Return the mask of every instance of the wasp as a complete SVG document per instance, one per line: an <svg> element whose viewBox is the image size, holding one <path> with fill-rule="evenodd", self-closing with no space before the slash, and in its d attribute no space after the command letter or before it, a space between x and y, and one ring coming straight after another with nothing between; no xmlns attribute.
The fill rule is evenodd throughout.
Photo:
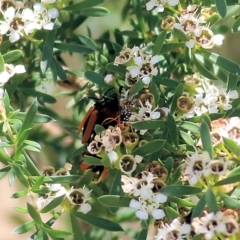
<svg viewBox="0 0 240 240"><path fill-rule="evenodd" d="M119 104L118 95L115 91L113 93L109 94L108 93L113 91L115 89L111 88L107 90L107 91L102 98L99 98L99 99L91 97L91 98L96 99L96 103L91 107L90 108L83 119L80 123L78 127L78 135L82 130L82 142L83 144L89 142L94 131L95 124L99 124L106 128L109 126L114 126L117 124L117 120L116 120L120 114L120 108Z"/></svg>

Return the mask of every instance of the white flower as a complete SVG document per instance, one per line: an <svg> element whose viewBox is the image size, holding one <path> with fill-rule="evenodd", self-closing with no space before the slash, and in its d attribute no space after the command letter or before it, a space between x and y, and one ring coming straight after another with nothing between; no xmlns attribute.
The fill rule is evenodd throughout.
<svg viewBox="0 0 240 240"><path fill-rule="evenodd" d="M118 154L114 151L113 150L107 153L107 154L111 163L113 163L117 161L118 159Z"/></svg>
<svg viewBox="0 0 240 240"><path fill-rule="evenodd" d="M104 79L105 83L109 84L109 83L113 81L113 75L111 74L107 74Z"/></svg>
<svg viewBox="0 0 240 240"><path fill-rule="evenodd" d="M18 74L26 72L25 67L22 65L18 65L14 66L11 64L4 64L4 66L5 70L2 72L0 72L0 86L3 86L10 78L16 74Z"/></svg>
<svg viewBox="0 0 240 240"><path fill-rule="evenodd" d="M55 0L41 0L42 3L47 4L55 3L57 1Z"/></svg>
<svg viewBox="0 0 240 240"><path fill-rule="evenodd" d="M217 35L214 35L212 39L215 45L219 46L223 44L224 36L220 34L215 34Z"/></svg>
<svg viewBox="0 0 240 240"><path fill-rule="evenodd" d="M150 0L150 1L146 3L146 9L149 11L153 9L155 7L156 7L155 10L156 13L163 12L164 10L164 5L168 3L170 6L174 6L178 4L179 1L177 0Z"/></svg>

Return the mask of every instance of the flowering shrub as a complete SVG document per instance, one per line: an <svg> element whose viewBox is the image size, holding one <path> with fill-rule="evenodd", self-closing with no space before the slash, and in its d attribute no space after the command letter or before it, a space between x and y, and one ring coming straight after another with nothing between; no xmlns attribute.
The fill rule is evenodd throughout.
<svg viewBox="0 0 240 240"><path fill-rule="evenodd" d="M126 235L138 240L149 239L163 240L172 239L240 239L239 223L240 141L239 83L240 65L222 56L217 53L224 42L225 33L222 19L233 18L232 30L237 33L240 28L239 16L234 14L238 9L237 1L213 0L209 1L155 0L146 1L128 0L123 3L112 1L113 5L123 5L122 17L129 25L114 26L114 30L108 30L98 37L92 37L93 29L87 26L87 35L79 34L78 27L84 24L86 20L99 21L109 13L102 0L69 1L65 0L41 0L29 1L1 0L0 5L0 121L1 140L0 145L1 179L6 175L11 186L17 178L23 189L13 194L13 198L27 197L26 207L14 207L18 214L29 214L32 220L18 226L13 230L14 234L28 234L27 239L123 239ZM84 63L77 71L71 68L71 62L62 52L78 53ZM71 98L66 105L71 116L67 118L58 108L50 106L59 100L58 96ZM58 230L53 224L66 212L71 221L65 229ZM47 212L49 217L48 222L42 219ZM61 86L61 91L54 86Z"/></svg>

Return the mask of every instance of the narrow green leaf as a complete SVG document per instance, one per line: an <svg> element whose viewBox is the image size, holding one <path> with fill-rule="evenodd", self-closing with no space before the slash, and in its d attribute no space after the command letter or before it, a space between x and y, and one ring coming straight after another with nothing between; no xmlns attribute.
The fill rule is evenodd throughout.
<svg viewBox="0 0 240 240"><path fill-rule="evenodd" d="M122 227L118 224L112 221L87 214L84 214L80 212L77 212L73 214L80 219L85 222L101 229L103 229L109 231L123 231Z"/></svg>
<svg viewBox="0 0 240 240"><path fill-rule="evenodd" d="M159 76L154 76L152 80L155 84L158 84L166 86L170 88L174 88L173 89L177 88L177 87L179 84L179 82L175 80Z"/></svg>
<svg viewBox="0 0 240 240"><path fill-rule="evenodd" d="M129 95L130 97L135 95L141 91L143 89L144 85L142 81L140 80L138 81L133 85L131 87L129 91Z"/></svg>
<svg viewBox="0 0 240 240"><path fill-rule="evenodd" d="M23 52L20 50L13 50L11 51L10 51L3 55L3 58L5 63L10 63L17 60L21 57L22 57Z"/></svg>
<svg viewBox="0 0 240 240"><path fill-rule="evenodd" d="M27 129L26 129L20 133L17 137L17 142L19 145L23 143L23 140L24 142L27 138L31 130L31 128Z"/></svg>
<svg viewBox="0 0 240 240"><path fill-rule="evenodd" d="M10 109L10 101L9 96L6 90L5 89L4 94L3 100L6 113L7 117L9 115Z"/></svg>
<svg viewBox="0 0 240 240"><path fill-rule="evenodd" d="M72 228L73 236L73 240L85 240L85 239L80 227L79 226L79 222L77 218L72 214L70 212L70 219Z"/></svg>
<svg viewBox="0 0 240 240"><path fill-rule="evenodd" d="M85 73L85 77L92 82L100 86L107 88L109 88L109 86L105 83L104 78L104 77L97 73L92 71L88 71L86 72Z"/></svg>
<svg viewBox="0 0 240 240"><path fill-rule="evenodd" d="M82 11L83 9L93 7L98 5L104 2L106 0L87 0L74 4L70 5L64 8L63 9L63 10L70 11Z"/></svg>
<svg viewBox="0 0 240 240"><path fill-rule="evenodd" d="M65 239L67 237L73 234L73 233L60 230L56 230L48 227L46 226L48 225L44 224L45 226L41 228L46 232L47 232L52 239L63 238Z"/></svg>
<svg viewBox="0 0 240 240"><path fill-rule="evenodd" d="M86 9L83 11L79 12L79 15L90 17L103 17L107 15L108 13L109 15L109 10L105 8L101 7L93 7L91 8Z"/></svg>
<svg viewBox="0 0 240 240"><path fill-rule="evenodd" d="M43 74L44 74L50 65L52 60L53 50L55 38L56 30L51 30L50 32L49 30L45 41L44 42L42 53L42 58L40 63L40 67Z"/></svg>
<svg viewBox="0 0 240 240"><path fill-rule="evenodd" d="M27 209L22 207L15 206L11 207L18 212L26 214L27 213L28 213Z"/></svg>
<svg viewBox="0 0 240 240"><path fill-rule="evenodd" d="M35 123L46 123L51 121L55 121L54 119L44 114L36 114L33 121ZM26 113L24 112L15 112L14 115L15 118L22 120L24 120L26 116Z"/></svg>
<svg viewBox="0 0 240 240"><path fill-rule="evenodd" d="M150 142L143 145L144 146L139 147L132 152L132 155L138 155L143 156L143 157L148 155L154 152L158 151L164 147L165 141L166 140L154 140Z"/></svg>
<svg viewBox="0 0 240 240"><path fill-rule="evenodd" d="M222 18L224 18L226 16L227 12L227 5L225 0L215 0L216 6L217 9Z"/></svg>
<svg viewBox="0 0 240 240"><path fill-rule="evenodd" d="M203 196L199 201L195 207L193 208L191 218L192 219L196 217L197 217L201 216L206 204L205 198L204 194Z"/></svg>
<svg viewBox="0 0 240 240"><path fill-rule="evenodd" d="M13 230L12 234L21 234L25 233L29 231L35 226L35 222L34 221L30 221L28 222L27 222L17 227Z"/></svg>
<svg viewBox="0 0 240 240"><path fill-rule="evenodd" d="M129 206L131 199L132 198L118 196L114 195L105 195L100 197L99 196L98 200L102 205L110 207L129 207Z"/></svg>
<svg viewBox="0 0 240 240"><path fill-rule="evenodd" d="M205 193L205 201L207 205L209 208L209 210L215 213L219 210L218 208L218 204L214 194L210 188L209 187Z"/></svg>
<svg viewBox="0 0 240 240"><path fill-rule="evenodd" d="M240 147L236 142L231 139L227 138L223 138L224 146L232 152L238 157L240 157Z"/></svg>
<svg viewBox="0 0 240 240"><path fill-rule="evenodd" d="M217 79L209 69L208 70L204 64L203 66L203 64L198 58L200 57L201 58L203 57L199 55L201 54L196 54L194 55L193 56L193 60L195 65L197 69L201 74L207 78L214 80L216 80Z"/></svg>
<svg viewBox="0 0 240 240"><path fill-rule="evenodd" d="M86 36L82 35L78 35L79 40L85 45L90 48L96 51L97 51L97 47L98 48L96 43L90 38Z"/></svg>
<svg viewBox="0 0 240 240"><path fill-rule="evenodd" d="M227 178L217 182L214 186L219 186L228 184L235 183L240 181L240 175L235 175L237 176L227 177Z"/></svg>
<svg viewBox="0 0 240 240"><path fill-rule="evenodd" d="M181 131L180 130L180 134L183 139L185 142L186 143L191 146L195 146L196 145L194 141L188 133Z"/></svg>
<svg viewBox="0 0 240 240"><path fill-rule="evenodd" d="M65 70L64 70L62 65L54 58L52 58L52 64L54 65L57 75L59 78L59 79L64 80L68 79L67 78L67 76Z"/></svg>
<svg viewBox="0 0 240 240"><path fill-rule="evenodd" d="M170 135L176 147L178 147L179 143L179 139L177 127L176 123L172 115L169 113L167 116L167 127Z"/></svg>
<svg viewBox="0 0 240 240"><path fill-rule="evenodd" d="M210 130L206 122L204 121L203 120L201 124L200 131L201 139L203 147L203 150L208 152L211 159L213 159L213 151L211 138L210 134Z"/></svg>
<svg viewBox="0 0 240 240"><path fill-rule="evenodd" d="M18 179L24 186L24 187L28 188L29 187L29 183L26 176L24 175L23 171L23 167L14 163L14 164L11 165L11 166L13 170L15 175Z"/></svg>
<svg viewBox="0 0 240 240"><path fill-rule="evenodd" d="M176 196L172 196L170 199L171 202L177 203L178 206L195 207L193 206L197 205L193 203L183 199L175 197Z"/></svg>
<svg viewBox="0 0 240 240"><path fill-rule="evenodd" d="M238 64L227 59L215 53L210 52L203 50L205 51L202 51L205 57L217 65L229 72L235 75L236 75L240 74L240 68L239 64Z"/></svg>
<svg viewBox="0 0 240 240"><path fill-rule="evenodd" d="M41 145L38 143L34 141L29 140L25 140L24 143L28 145L30 145L37 148L41 149Z"/></svg>
<svg viewBox="0 0 240 240"><path fill-rule="evenodd" d="M162 31L158 36L155 43L154 44L153 51L153 55L157 55L161 53L160 52L161 50L166 37L166 31Z"/></svg>
<svg viewBox="0 0 240 240"><path fill-rule="evenodd" d="M150 93L152 93L154 97L154 101L157 103L159 102L160 96L160 92L158 87L152 80L149 84L149 89Z"/></svg>
<svg viewBox="0 0 240 240"><path fill-rule="evenodd" d="M139 233L136 240L146 240L147 238L148 229L144 228L139 232Z"/></svg>
<svg viewBox="0 0 240 240"><path fill-rule="evenodd" d="M202 190L203 189L190 186L180 185L167 185L169 186L165 186L161 189L161 193L167 196L178 196L189 195L196 194L202 192Z"/></svg>
<svg viewBox="0 0 240 240"><path fill-rule="evenodd" d="M234 23L233 22L232 31L234 33L236 33L240 31L240 18L238 15L238 17Z"/></svg>
<svg viewBox="0 0 240 240"><path fill-rule="evenodd" d="M161 49L160 54L162 54L170 52L178 48L185 46L185 43L167 43L163 44L163 45Z"/></svg>
<svg viewBox="0 0 240 240"><path fill-rule="evenodd" d="M40 149L29 145L27 145L22 148L25 150L26 150L34 152L40 152Z"/></svg>
<svg viewBox="0 0 240 240"><path fill-rule="evenodd" d="M150 121L138 121L134 123L132 123L132 124L134 128L134 129L139 130L145 130L156 129L161 128L159 129L165 128L167 127L166 120L152 120Z"/></svg>
<svg viewBox="0 0 240 240"><path fill-rule="evenodd" d="M5 70L4 65L4 60L2 55L0 53L0 72L3 72Z"/></svg>
<svg viewBox="0 0 240 240"><path fill-rule="evenodd" d="M28 191L26 190L22 190L24 191L20 191L15 193L10 197L13 198L19 198L27 195L28 193Z"/></svg>
<svg viewBox="0 0 240 240"><path fill-rule="evenodd" d="M91 165L95 165L99 166L102 165L101 159L91 156L85 155L84 158L84 163L87 164Z"/></svg>
<svg viewBox="0 0 240 240"><path fill-rule="evenodd" d="M170 110L171 114L175 113L174 112L177 108L177 101L180 96L182 96L184 89L184 88L183 84L179 84L175 90L174 95L172 99L171 109Z"/></svg>
<svg viewBox="0 0 240 240"><path fill-rule="evenodd" d="M240 207L240 203L238 199L234 199L234 198L222 193L220 193L220 196L224 204L224 207L232 209L239 209Z"/></svg>
<svg viewBox="0 0 240 240"><path fill-rule="evenodd" d="M54 198L53 200L42 209L41 210L40 212L42 213L46 213L49 212L61 204L62 201L65 196L65 193L64 195Z"/></svg>
<svg viewBox="0 0 240 240"><path fill-rule="evenodd" d="M227 86L227 91L233 90L237 89L238 80L238 76L234 75L229 73L228 77Z"/></svg>
<svg viewBox="0 0 240 240"><path fill-rule="evenodd" d="M47 181L47 182L56 183L71 183L76 181L79 180L80 176L78 175L68 175L64 176L52 176L50 177L51 181Z"/></svg>
<svg viewBox="0 0 240 240"><path fill-rule="evenodd" d="M179 213L174 209L171 207L168 206L164 208L164 211L169 222L170 222L174 219L178 217L179 217Z"/></svg>
<svg viewBox="0 0 240 240"><path fill-rule="evenodd" d="M232 169L230 173L228 173L228 177L237 176L235 175L240 175L240 166L237 166L239 167L234 167L236 168Z"/></svg>
<svg viewBox="0 0 240 240"><path fill-rule="evenodd" d="M20 136L25 130L30 128L34 120L37 110L38 105L36 100L34 100L27 113L23 122L21 129L19 133Z"/></svg>
<svg viewBox="0 0 240 240"><path fill-rule="evenodd" d="M120 64L117 66L112 63L108 63L106 66L106 70L110 72L119 73L125 74L126 72L126 66Z"/></svg>
<svg viewBox="0 0 240 240"><path fill-rule="evenodd" d="M19 88L24 94L28 96L37 97L38 101L41 102L49 103L51 104L56 103L57 100L51 95L38 91L34 90L30 88L26 88L23 87Z"/></svg>
<svg viewBox="0 0 240 240"><path fill-rule="evenodd" d="M180 40L184 42L187 42L189 40L185 33L179 29L175 28L174 27L172 32L175 37Z"/></svg>
<svg viewBox="0 0 240 240"><path fill-rule="evenodd" d="M31 216L36 223L41 225L42 223L42 221L40 215L37 211L34 206L28 203L27 202L27 207L29 215Z"/></svg>
<svg viewBox="0 0 240 240"><path fill-rule="evenodd" d="M61 43L55 43L54 46L56 48L63 51L74 52L80 53L83 54L90 54L94 52L94 50L90 48L83 45L77 44Z"/></svg>
<svg viewBox="0 0 240 240"><path fill-rule="evenodd" d="M200 126L198 124L191 122L187 121L183 121L178 124L180 126L178 127L184 128L184 129L195 133L199 133L200 131Z"/></svg>
<svg viewBox="0 0 240 240"><path fill-rule="evenodd" d="M168 179L170 175L171 171L172 172L174 161L172 157L169 157L169 159L168 157L164 163L164 166L167 170L168 171L168 175L167 179ZM166 179L166 183L167 181Z"/></svg>

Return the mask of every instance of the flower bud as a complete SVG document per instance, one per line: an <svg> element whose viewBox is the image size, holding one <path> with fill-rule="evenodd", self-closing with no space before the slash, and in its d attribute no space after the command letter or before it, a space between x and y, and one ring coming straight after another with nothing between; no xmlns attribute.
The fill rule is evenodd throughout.
<svg viewBox="0 0 240 240"><path fill-rule="evenodd" d="M161 28L165 30L170 30L172 29L175 22L175 18L171 16L168 16L167 18L162 21Z"/></svg>
<svg viewBox="0 0 240 240"><path fill-rule="evenodd" d="M139 137L136 133L132 132L127 132L129 133L124 133L123 138L123 142L125 146L129 153L130 152L137 146L137 145L139 141Z"/></svg>
<svg viewBox="0 0 240 240"><path fill-rule="evenodd" d="M46 166L48 167L44 167L43 174L45 176L53 176L55 172L55 168L51 166Z"/></svg>

